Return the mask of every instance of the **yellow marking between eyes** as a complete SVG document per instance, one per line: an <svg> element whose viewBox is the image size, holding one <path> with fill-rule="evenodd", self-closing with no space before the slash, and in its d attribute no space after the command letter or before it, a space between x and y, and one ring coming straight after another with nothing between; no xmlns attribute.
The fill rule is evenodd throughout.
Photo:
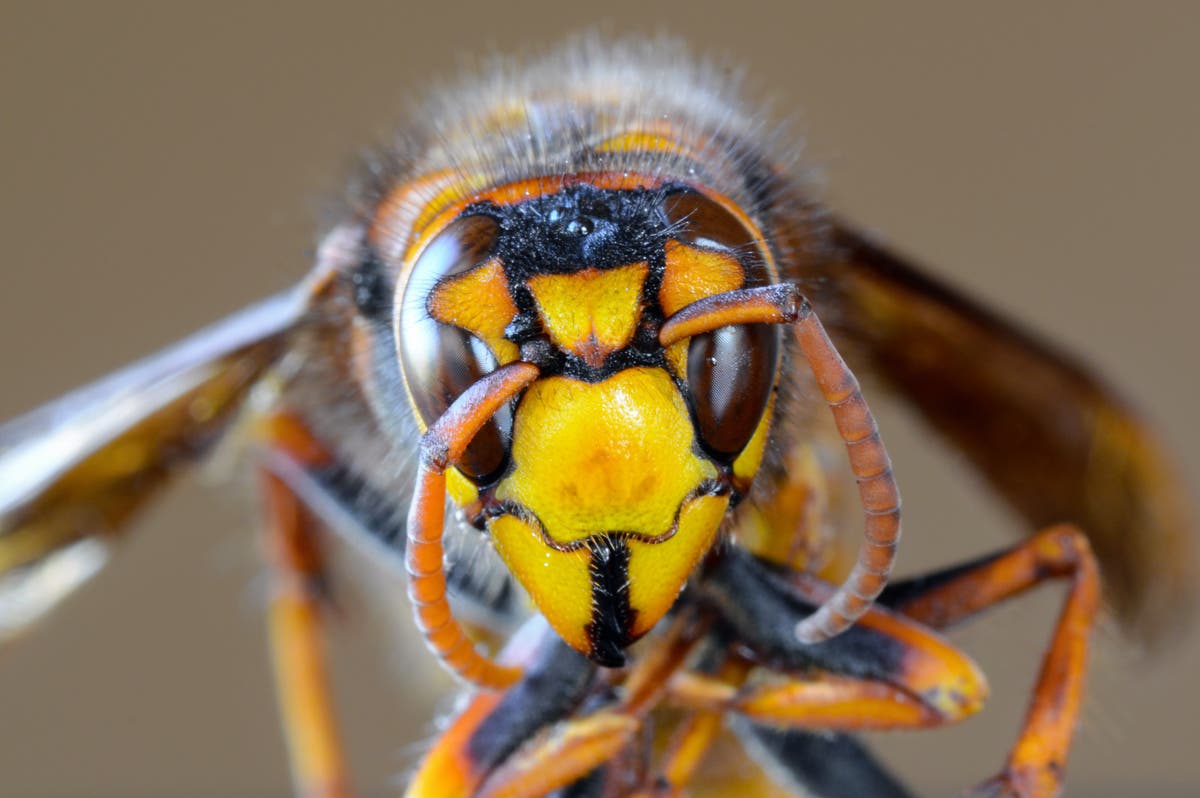
<svg viewBox="0 0 1200 798"><path fill-rule="evenodd" d="M574 273L538 275L527 281L538 308L538 312L553 343L560 348L578 356L591 366L600 367L608 355L628 345L636 331L642 308L642 288L648 273L648 265L644 262L609 270L587 269Z"/></svg>

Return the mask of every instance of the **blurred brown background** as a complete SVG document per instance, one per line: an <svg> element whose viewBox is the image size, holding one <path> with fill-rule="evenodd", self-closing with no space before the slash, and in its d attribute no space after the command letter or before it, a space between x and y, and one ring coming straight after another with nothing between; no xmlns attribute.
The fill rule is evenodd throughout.
<svg viewBox="0 0 1200 798"><path fill-rule="evenodd" d="M1079 352L1136 397L1171 439L1192 487L1200 470L1194 304L1200 276L1197 246L1200 40L1195 6L996 5L987 9L926 6L780 7L739 1L660 8L646 2L570 5L561 2L351 6L310 9L198 5L191 10L112 4L0 6L0 365L0 417L7 417L135 358L302 276L321 199L338 186L350 154L400 121L412 90L455 70L465 54L544 48L568 32L604 24L611 33L665 30L747 66L753 82L807 135L809 161L825 167L831 204L880 232L954 282ZM284 796L288 784L268 675L248 492L190 483L152 509L114 566L22 645L0 655L0 794L16 796ZM1197 794L1200 644L1194 634L1166 657L1144 658L1110 627L1103 633L1082 732L1071 763L1070 795L1183 797ZM357 784L364 795L392 795L433 715L428 657L400 631L408 620L349 590L347 623L336 633L335 669ZM883 755L930 795L950 795L997 770L1016 730L1061 591L1049 587L956 634L993 679L994 697L985 713L952 730L880 736ZM1009 521L899 412L882 419L896 453L908 513L902 567L912 572L988 550L1008 540Z"/></svg>

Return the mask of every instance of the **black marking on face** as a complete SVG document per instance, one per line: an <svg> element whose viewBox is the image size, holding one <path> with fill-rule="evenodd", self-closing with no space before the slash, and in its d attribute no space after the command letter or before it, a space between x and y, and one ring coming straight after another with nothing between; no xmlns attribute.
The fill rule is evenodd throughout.
<svg viewBox="0 0 1200 798"><path fill-rule="evenodd" d="M657 351L645 352L626 347L609 355L601 366L593 366L572 353L563 353L560 373L564 376L584 382L593 383L600 383L617 373L627 369L641 367L667 369L667 364L664 350L660 347Z"/></svg>
<svg viewBox="0 0 1200 798"><path fill-rule="evenodd" d="M661 251L668 235L669 225L663 207L663 199L671 189L602 189L586 184L577 184L512 205L498 206L487 202L467 208L464 213L489 215L500 223L500 234L495 254L502 259L510 284L515 285L537 274L571 273L586 268L608 269L651 260L654 254Z"/></svg>
<svg viewBox="0 0 1200 798"><path fill-rule="evenodd" d="M592 588L592 620L585 629L591 646L590 658L605 667L622 667L625 663L624 649L633 642L631 632L636 614L630 604L628 568L631 552L625 540L616 536L603 536L589 541L590 569Z"/></svg>

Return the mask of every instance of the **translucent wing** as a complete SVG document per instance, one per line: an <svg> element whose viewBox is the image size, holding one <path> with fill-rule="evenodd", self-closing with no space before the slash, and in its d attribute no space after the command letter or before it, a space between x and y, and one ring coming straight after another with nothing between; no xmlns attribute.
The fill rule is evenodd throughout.
<svg viewBox="0 0 1200 798"><path fill-rule="evenodd" d="M1151 641L1191 606L1195 580L1194 532L1189 504L1163 448L1133 408L1106 384L1075 361L925 274L845 225L835 225L834 279L826 283L843 338L854 343L849 353L866 360L864 371L880 376L978 469L983 478L1033 526L1073 520L1086 531L1101 561L1112 600L1123 619Z"/></svg>
<svg viewBox="0 0 1200 798"><path fill-rule="evenodd" d="M252 386L281 353L287 334L303 316L309 295L303 288L271 298L232 316L155 355L0 426L0 642L23 629L93 573L104 563L109 546L131 515L173 475L208 450L240 406Z"/></svg>

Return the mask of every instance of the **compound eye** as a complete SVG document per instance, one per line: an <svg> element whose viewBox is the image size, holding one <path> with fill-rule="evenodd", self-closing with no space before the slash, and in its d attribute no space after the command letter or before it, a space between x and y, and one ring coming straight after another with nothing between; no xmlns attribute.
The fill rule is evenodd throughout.
<svg viewBox="0 0 1200 798"><path fill-rule="evenodd" d="M731 326L693 337L688 348L687 377L698 435L709 452L722 459L732 459L744 449L757 428L773 390L780 349L780 332L774 325ZM664 210L670 225L669 236L699 254L679 263L680 284L711 286L714 292L770 284L771 276L761 242L742 220L717 202L694 190L683 190L664 199ZM688 300L699 298L688 291L678 292Z"/></svg>
<svg viewBox="0 0 1200 798"><path fill-rule="evenodd" d="M772 325L756 324L723 328L693 337L689 345L687 377L700 440L709 450L723 459L732 459L746 447L763 416L774 385L780 345L778 328Z"/></svg>
<svg viewBox="0 0 1200 798"><path fill-rule="evenodd" d="M770 274L755 234L731 212L703 194L689 189L666 197L663 207L670 227L670 237L688 246L699 250L727 255L736 260L743 273L742 287L752 287L770 283Z"/></svg>
<svg viewBox="0 0 1200 798"><path fill-rule="evenodd" d="M397 337L401 369L417 411L426 428L433 424L469 386L497 367L496 359L485 344L466 330L438 321L429 314L428 299L439 284L468 272L484 263L492 254L499 231L498 223L488 216L468 216L453 221L429 243L414 265L405 283L397 324ZM484 483L496 476L506 463L512 415L505 408L482 428L468 447L458 468L476 482Z"/></svg>

